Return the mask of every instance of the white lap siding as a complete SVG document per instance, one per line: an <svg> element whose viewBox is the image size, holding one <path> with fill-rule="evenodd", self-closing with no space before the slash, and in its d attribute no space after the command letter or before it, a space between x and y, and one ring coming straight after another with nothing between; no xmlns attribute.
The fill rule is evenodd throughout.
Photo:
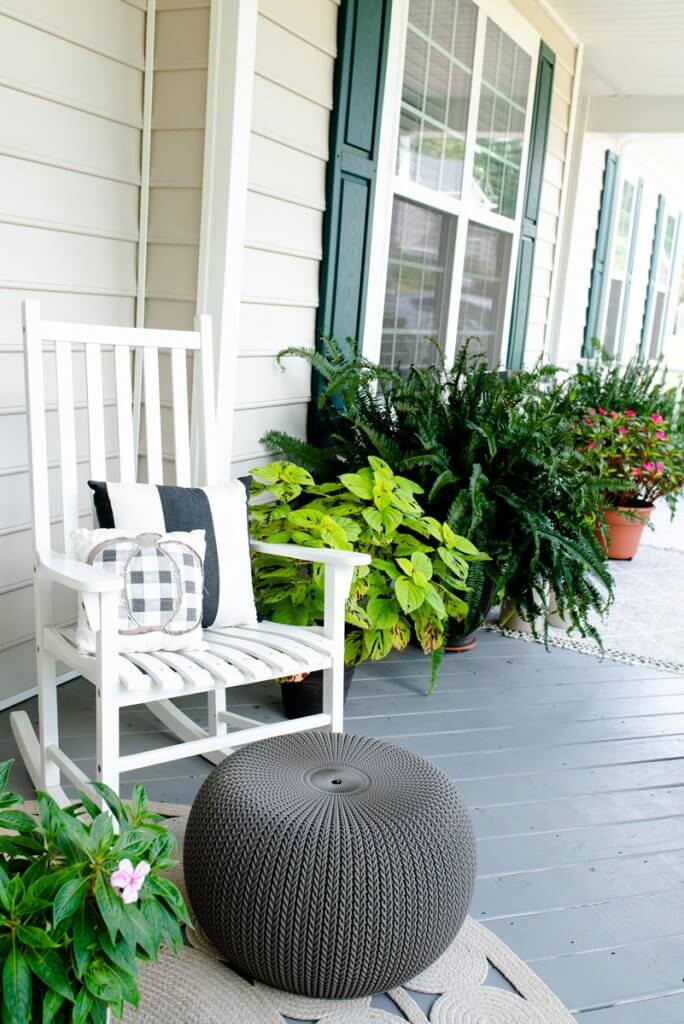
<svg viewBox="0 0 684 1024"><path fill-rule="evenodd" d="M29 0L1 0L0 5L0 704L34 686L31 532L20 314L22 298L38 298L47 317L128 325L134 323L135 311L145 19L144 4L117 0L70 0L69 4ZM105 362L106 443L113 468L117 442L110 404L113 395L107 355ZM53 446L52 485L58 478L56 413L48 413L48 435ZM85 457L88 437L84 410L77 412L77 448ZM81 458L83 524L88 522L87 469ZM75 358L76 401L82 401L82 355ZM56 489L53 485L53 519L56 542L60 526ZM57 601L58 615L67 620L73 607L61 597ZM48 365L46 385L51 388L55 382Z"/></svg>

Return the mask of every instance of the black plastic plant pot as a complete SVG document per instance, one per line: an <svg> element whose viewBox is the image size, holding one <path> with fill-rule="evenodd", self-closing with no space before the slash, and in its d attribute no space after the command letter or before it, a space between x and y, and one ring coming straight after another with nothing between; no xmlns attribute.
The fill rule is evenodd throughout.
<svg viewBox="0 0 684 1024"><path fill-rule="evenodd" d="M477 644L476 633L485 623L493 602L495 588L493 582L485 578L482 583L478 601L469 612L464 621L449 620L446 632L445 650L449 652L464 653L474 648Z"/></svg>
<svg viewBox="0 0 684 1024"><path fill-rule="evenodd" d="M309 674L304 680L297 682L285 682L280 685L284 710L288 720L321 713L323 700L323 672L319 670ZM354 667L345 667L344 674L344 698L346 702L354 671Z"/></svg>

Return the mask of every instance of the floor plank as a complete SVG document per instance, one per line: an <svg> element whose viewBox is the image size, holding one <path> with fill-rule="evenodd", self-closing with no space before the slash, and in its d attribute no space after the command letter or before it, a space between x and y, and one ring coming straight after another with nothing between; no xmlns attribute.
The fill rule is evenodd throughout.
<svg viewBox="0 0 684 1024"><path fill-rule="evenodd" d="M458 783L473 812L479 851L479 875L472 911L533 967L574 1011L579 1024L682 1024L684 1017L684 678L642 666L629 666L485 633L473 653L446 658L436 692L426 697L430 668L417 650L358 670L347 707L347 730L392 740L427 756ZM61 688L62 744L88 774L95 772L92 687L80 679ZM190 803L211 767L199 757L130 773L121 784L126 795L134 781L143 782L153 799ZM126 708L121 715L122 749L126 753L171 742L147 708ZM277 684L243 687L229 693L229 704L242 713L273 722L282 715ZM15 755L7 713L0 714L0 759ZM188 714L201 723L205 716L205 697L196 694L180 701ZM12 785L27 795L31 790L22 764L13 768ZM24 705L35 722L35 700Z"/></svg>

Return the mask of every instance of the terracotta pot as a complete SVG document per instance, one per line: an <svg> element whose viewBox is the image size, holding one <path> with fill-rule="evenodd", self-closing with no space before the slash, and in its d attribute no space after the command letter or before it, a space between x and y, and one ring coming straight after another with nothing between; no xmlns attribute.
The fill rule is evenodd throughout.
<svg viewBox="0 0 684 1024"><path fill-rule="evenodd" d="M645 525L650 519L653 509L652 505L637 507L626 508L618 507L605 510L605 521L608 527L609 539L607 553L609 559L618 560L631 560L637 552Z"/></svg>

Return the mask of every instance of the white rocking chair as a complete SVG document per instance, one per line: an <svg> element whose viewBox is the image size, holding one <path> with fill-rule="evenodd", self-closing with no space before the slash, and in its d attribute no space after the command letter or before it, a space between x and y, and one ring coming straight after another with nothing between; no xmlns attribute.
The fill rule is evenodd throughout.
<svg viewBox="0 0 684 1024"><path fill-rule="evenodd" d="M368 563L368 556L356 553L252 542L255 550L325 564L325 626L306 628L260 622L256 627L212 630L212 654L202 666L178 653L160 657L150 654L135 663L118 650L119 577L70 558L72 533L79 525L79 511L85 494L79 495L72 346L84 346L90 479L107 479L102 351L113 349L120 482L135 482L137 474L131 377L131 352L140 351L143 365L147 482L163 483L161 411L158 354L170 353L175 482L181 486L191 485L190 431L188 409L187 352L194 352L199 399L196 416L201 467L197 485L220 482L214 445L213 355L210 317L201 316L195 331L173 331L42 321L37 301L23 304L23 323L34 538L35 624L39 713L39 737L25 712L12 713L11 726L33 783L63 803L69 802L61 785L62 774L77 788L87 790L87 777L59 745L56 662L90 680L96 689L96 777L118 792L120 773L201 754L216 763L236 746L272 736L313 729L343 730L344 611L354 567ZM322 714L266 725L226 710L226 690L240 685L323 669L324 691ZM79 652L67 629L59 628L53 609L53 584L91 595L100 606L95 655ZM53 550L49 485L49 461L43 360L45 347L54 348L61 493L63 552ZM122 756L119 741L119 709L144 703L181 742ZM207 693L208 729L201 728L170 699L200 692Z"/></svg>

